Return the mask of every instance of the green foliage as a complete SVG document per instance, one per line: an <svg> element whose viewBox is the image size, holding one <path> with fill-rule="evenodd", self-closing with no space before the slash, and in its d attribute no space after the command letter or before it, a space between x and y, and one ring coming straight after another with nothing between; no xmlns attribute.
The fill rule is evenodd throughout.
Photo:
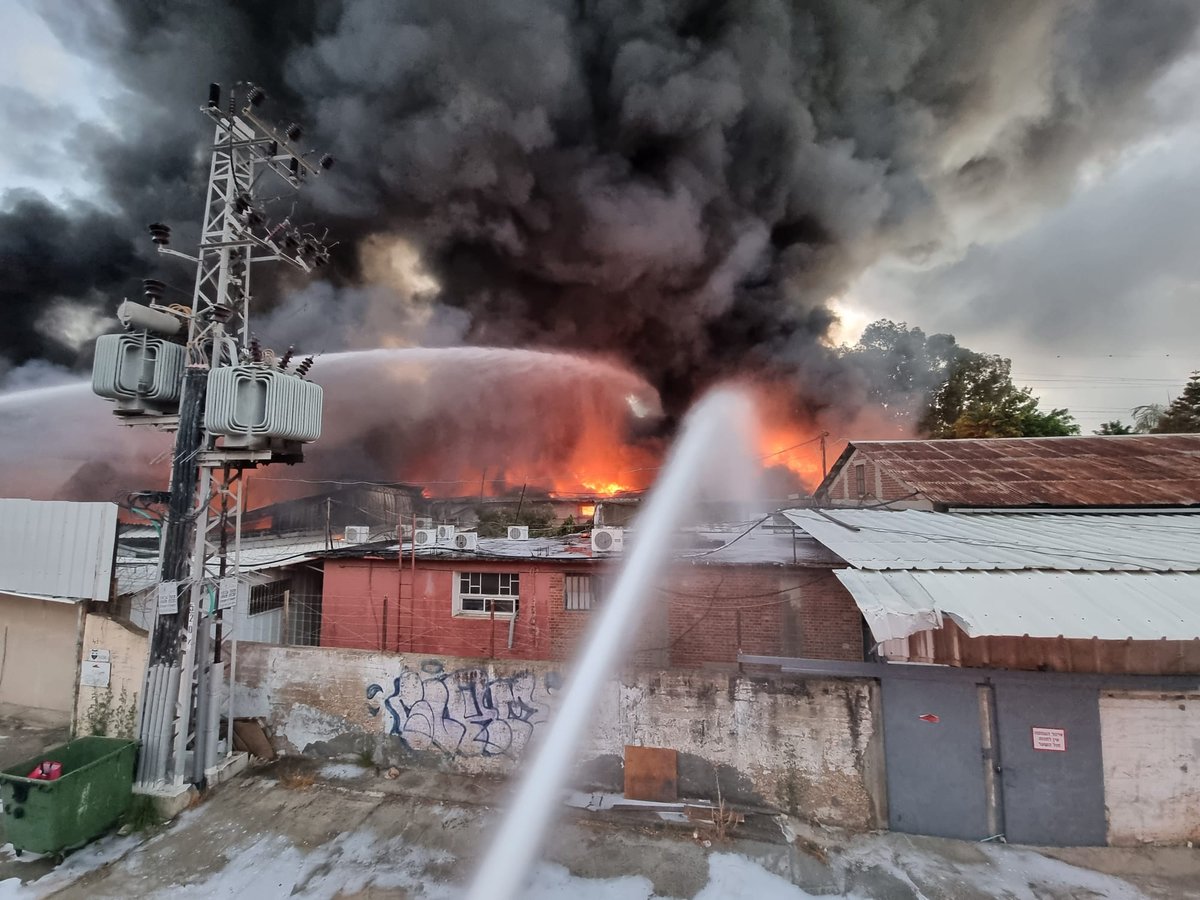
<svg viewBox="0 0 1200 900"><path fill-rule="evenodd" d="M528 525L532 531L541 531L549 528L553 520L553 508L546 504L524 504L518 516L517 511L517 504L489 504L476 507L477 523L475 529L481 537L505 537L509 525Z"/></svg>
<svg viewBox="0 0 1200 900"><path fill-rule="evenodd" d="M130 805L122 817L121 824L122 833L136 832L141 833L155 830L161 826L164 821L158 812L152 797L144 794L134 794Z"/></svg>
<svg viewBox="0 0 1200 900"><path fill-rule="evenodd" d="M1118 420L1113 420L1108 422L1102 423L1100 429L1094 434L1107 436L1112 435L1129 435L1135 433L1134 426L1125 424Z"/></svg>
<svg viewBox="0 0 1200 900"><path fill-rule="evenodd" d="M1018 388L1011 379L1011 361L998 355L979 353L958 345L954 337L946 334L927 335L920 329L882 319L868 326L857 345L842 350L867 376L870 396L919 434L936 438L1046 436L1077 434L1079 429L1066 409L1038 410L1038 400L1028 388Z"/></svg>
<svg viewBox="0 0 1200 900"><path fill-rule="evenodd" d="M1134 407L1131 411L1134 420L1133 429L1136 434L1153 433L1166 412L1166 408L1163 404L1151 403Z"/></svg>
<svg viewBox="0 0 1200 900"><path fill-rule="evenodd" d="M367 749L362 749L359 753L356 759L357 764L362 767L368 769L375 767L374 751Z"/></svg>
<svg viewBox="0 0 1200 900"><path fill-rule="evenodd" d="M1194 371L1179 396L1175 398L1165 410L1150 431L1157 434L1184 433L1200 433L1200 371Z"/></svg>
<svg viewBox="0 0 1200 900"><path fill-rule="evenodd" d="M85 717L86 724L90 734L94 736L106 736L132 739L136 737L137 694L129 695L127 689L123 687L115 705L111 687L100 690L94 690Z"/></svg>

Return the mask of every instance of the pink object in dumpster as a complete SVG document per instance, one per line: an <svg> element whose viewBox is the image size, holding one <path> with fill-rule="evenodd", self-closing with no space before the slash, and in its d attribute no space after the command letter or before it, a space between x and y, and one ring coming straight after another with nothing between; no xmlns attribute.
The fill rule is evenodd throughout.
<svg viewBox="0 0 1200 900"><path fill-rule="evenodd" d="M31 779L51 781L56 780L62 776L62 763L55 761L45 760L38 764L30 773L27 777Z"/></svg>

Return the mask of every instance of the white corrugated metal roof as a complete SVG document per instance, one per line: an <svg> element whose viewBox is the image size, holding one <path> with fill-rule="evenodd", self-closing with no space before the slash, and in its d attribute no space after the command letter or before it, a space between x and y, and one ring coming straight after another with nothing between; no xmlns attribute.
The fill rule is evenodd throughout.
<svg viewBox="0 0 1200 900"><path fill-rule="evenodd" d="M116 504L16 499L0 499L0 592L44 599L71 601L86 599L108 600L117 521Z"/></svg>
<svg viewBox="0 0 1200 900"><path fill-rule="evenodd" d="M1038 514L958 514L911 510L827 510L797 509L784 512L786 517L853 566L860 569L945 570L996 570L1049 569L1068 571L1200 571L1200 514L1122 515Z"/></svg>
<svg viewBox="0 0 1200 900"><path fill-rule="evenodd" d="M855 599L877 640L884 641L942 626L942 616L950 616L968 636L1003 636L1116 640L1189 640L1200 638L1200 575L1190 573L1072 572L870 572L842 568L834 573Z"/></svg>
<svg viewBox="0 0 1200 900"><path fill-rule="evenodd" d="M302 541L271 541L249 546L243 546L241 550L240 567L244 572L258 571L311 561L328 548L328 543L325 537ZM154 586L158 580L158 558L147 559L143 557L122 557L117 560L118 594L122 596L141 592Z"/></svg>

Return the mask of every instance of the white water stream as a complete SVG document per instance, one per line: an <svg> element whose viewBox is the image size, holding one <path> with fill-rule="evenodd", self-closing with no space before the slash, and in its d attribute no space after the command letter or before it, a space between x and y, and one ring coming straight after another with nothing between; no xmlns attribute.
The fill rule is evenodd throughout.
<svg viewBox="0 0 1200 900"><path fill-rule="evenodd" d="M599 695L625 651L636 642L637 616L666 561L672 541L696 500L717 490L723 499L749 499L749 473L754 471L754 433L756 426L752 400L736 390L722 389L709 394L689 415L682 434L637 521L636 540L593 628L566 688L550 732L526 770L525 777L468 892L468 900L508 900L519 895L560 802L560 794L569 777Z"/></svg>

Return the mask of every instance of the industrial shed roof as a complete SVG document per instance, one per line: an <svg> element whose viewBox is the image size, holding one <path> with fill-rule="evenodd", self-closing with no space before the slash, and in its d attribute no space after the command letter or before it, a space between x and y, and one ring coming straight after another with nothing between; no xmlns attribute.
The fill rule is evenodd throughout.
<svg viewBox="0 0 1200 900"><path fill-rule="evenodd" d="M1200 434L1080 437L850 442L817 491L818 496L830 486L856 450L930 501L946 507L1017 507L1040 506L1075 507L1200 506Z"/></svg>
<svg viewBox="0 0 1200 900"><path fill-rule="evenodd" d="M1200 514L1112 515L1051 514L979 514L847 509L798 509L786 511L783 515L855 568L881 570L1002 570L1047 569L1066 571L1200 571Z"/></svg>
<svg viewBox="0 0 1200 900"><path fill-rule="evenodd" d="M0 592L41 599L65 601L108 600L117 522L116 504L16 499L1 499L0 504Z"/></svg>
<svg viewBox="0 0 1200 900"><path fill-rule="evenodd" d="M672 557L678 561L717 565L762 565L806 567L840 565L842 561L811 537L802 533L794 534L792 529L746 524L714 525L679 532L671 549ZM636 530L626 529L624 554L592 556L589 534L532 537L526 540L509 540L505 538L479 538L475 551L460 551L446 546L418 548L417 556L422 559L480 559L574 562L612 561L628 555L638 538ZM407 555L413 549L409 543L392 544L359 545L340 548L320 555L331 558L395 557L400 551Z"/></svg>
<svg viewBox="0 0 1200 900"><path fill-rule="evenodd" d="M298 564L315 559L328 548L327 539L323 536L315 539L292 541L271 540L248 546L243 546L241 550L240 567L243 572L252 572ZM117 582L119 595L135 594L153 587L158 582L158 564L157 557L122 555L117 560Z"/></svg>
<svg viewBox="0 0 1200 900"><path fill-rule="evenodd" d="M951 617L969 637L1002 636L1115 640L1190 640L1200 637L1200 576L1187 573L1162 574L1119 572L869 572L845 568L834 573L853 596L878 642L942 627L944 617Z"/></svg>

